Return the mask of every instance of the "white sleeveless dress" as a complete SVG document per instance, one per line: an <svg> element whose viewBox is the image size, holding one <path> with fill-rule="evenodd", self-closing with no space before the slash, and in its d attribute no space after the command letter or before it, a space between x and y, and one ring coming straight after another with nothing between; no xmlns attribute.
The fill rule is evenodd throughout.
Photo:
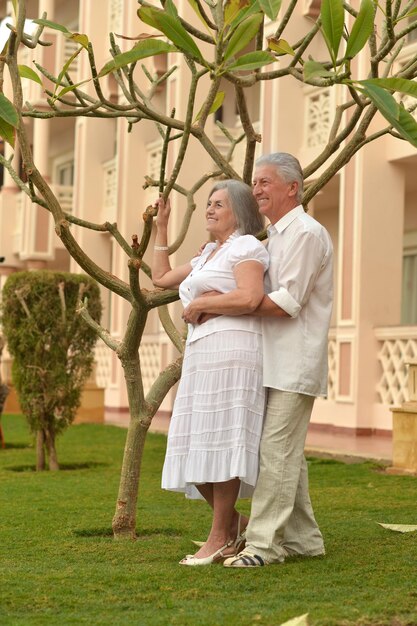
<svg viewBox="0 0 417 626"><path fill-rule="evenodd" d="M181 377L173 409L162 476L162 488L185 493L189 498L201 498L195 484L222 482L238 477L241 481L240 497L247 497L252 494L258 475L258 453L264 413L265 395L262 380L262 342L260 317L244 316L218 316L201 325L189 325L189 329ZM250 260L262 263L266 272L270 259L265 248L254 236L233 233L211 260L206 260L217 244L208 243L201 256L192 259L192 271L180 286L180 297L184 307L195 298L206 291L215 290L225 293L237 287L232 269L238 264Z"/></svg>

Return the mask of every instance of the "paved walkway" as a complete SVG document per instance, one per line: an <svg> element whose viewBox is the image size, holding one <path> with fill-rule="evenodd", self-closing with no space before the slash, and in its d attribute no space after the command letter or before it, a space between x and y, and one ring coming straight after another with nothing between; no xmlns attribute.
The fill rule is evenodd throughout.
<svg viewBox="0 0 417 626"><path fill-rule="evenodd" d="M357 436L352 434L328 432L314 429L314 425L308 432L306 443L306 454L319 454L332 457L335 456L342 459L370 459L388 462L392 461L392 438L387 435ZM165 415L156 415L153 419L150 429L151 432L164 433L168 432L169 421L169 417ZM126 426L128 417L124 414L123 418L118 419L114 418L105 422L116 424L122 426Z"/></svg>

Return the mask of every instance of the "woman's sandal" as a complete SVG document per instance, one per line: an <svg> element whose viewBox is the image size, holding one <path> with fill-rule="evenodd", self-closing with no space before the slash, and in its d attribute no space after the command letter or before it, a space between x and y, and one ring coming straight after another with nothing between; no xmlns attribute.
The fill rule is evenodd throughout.
<svg viewBox="0 0 417 626"><path fill-rule="evenodd" d="M186 557L179 562L179 564L189 566L199 566L210 565L218 562L222 562L226 559L234 555L228 554L223 554L224 550L233 546L234 542L230 541L212 554L206 557L199 558L194 555L186 555Z"/></svg>
<svg viewBox="0 0 417 626"><path fill-rule="evenodd" d="M236 538L230 545L236 549L236 553L240 552L243 548L246 542L246 528L241 531L240 529L241 525L241 514L239 514L238 521L238 526ZM202 547L205 542L201 541L192 540L192 543L198 547Z"/></svg>

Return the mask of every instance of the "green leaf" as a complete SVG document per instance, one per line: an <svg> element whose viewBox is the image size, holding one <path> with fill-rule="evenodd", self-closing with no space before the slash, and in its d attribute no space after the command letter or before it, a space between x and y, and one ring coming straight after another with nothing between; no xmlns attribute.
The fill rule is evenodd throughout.
<svg viewBox="0 0 417 626"><path fill-rule="evenodd" d="M55 86L54 95L53 97L55 97L56 92L59 85L60 87L62 80L69 69L69 68L74 60L76 58L83 48L81 47L75 51L67 61L60 72L57 78L57 82Z"/></svg>
<svg viewBox="0 0 417 626"><path fill-rule="evenodd" d="M397 17L396 23L403 19L408 19L408 18L417 14L417 7L406 14L398 18ZM417 27L417 24L416 25Z"/></svg>
<svg viewBox="0 0 417 626"><path fill-rule="evenodd" d="M244 7L240 10L230 23L231 31L235 28L245 19L249 17L254 14L259 13L261 10L259 0L255 0L248 3L243 0L239 4Z"/></svg>
<svg viewBox="0 0 417 626"><path fill-rule="evenodd" d="M64 36L68 39L70 39L81 45L83 48L88 49L89 39L87 35L78 33L64 33Z"/></svg>
<svg viewBox="0 0 417 626"><path fill-rule="evenodd" d="M260 68L275 61L275 57L271 53L264 51L256 51L240 56L237 61L230 64L225 67L224 71L243 71L259 69Z"/></svg>
<svg viewBox="0 0 417 626"><path fill-rule="evenodd" d="M37 83L42 86L43 86L42 80L39 76L33 69L28 66L24 65L18 65L18 69L20 77L29 79Z"/></svg>
<svg viewBox="0 0 417 626"><path fill-rule="evenodd" d="M304 80L308 81L310 79L318 77L326 78L335 76L334 72L327 69L325 66L318 62L311 60L305 62L303 68L303 72Z"/></svg>
<svg viewBox="0 0 417 626"><path fill-rule="evenodd" d="M17 0L12 0L12 4L15 16L17 17L18 9Z"/></svg>
<svg viewBox="0 0 417 626"><path fill-rule="evenodd" d="M146 39L139 42L129 51L117 55L102 68L97 76L102 77L118 69L147 57L165 53L177 51L177 48L166 42L155 39Z"/></svg>
<svg viewBox="0 0 417 626"><path fill-rule="evenodd" d="M72 85L68 85L62 89L59 93L55 93L53 97L54 101L55 100L61 97L67 93L74 91L76 89L83 84L84 84L91 81L93 79L87 79Z"/></svg>
<svg viewBox="0 0 417 626"><path fill-rule="evenodd" d="M295 55L295 51L287 41L283 39L278 40L272 37L268 39L268 47L275 52L276 55L284 55L289 54L293 56Z"/></svg>
<svg viewBox="0 0 417 626"><path fill-rule="evenodd" d="M335 64L337 57L343 32L344 24L344 15L343 0L322 0L320 15L322 23L322 30L326 44L332 57L333 64Z"/></svg>
<svg viewBox="0 0 417 626"><path fill-rule="evenodd" d="M204 26L209 33L211 35L213 34L212 33L201 12L197 1L195 0L188 0L189 3Z"/></svg>
<svg viewBox="0 0 417 626"><path fill-rule="evenodd" d="M265 14L271 21L275 21L279 12L280 8L281 8L282 0L259 0L260 7Z"/></svg>
<svg viewBox="0 0 417 626"><path fill-rule="evenodd" d="M33 20L33 22L61 32L66 33L70 33L70 32L66 27L62 25L45 19L38 18Z"/></svg>
<svg viewBox="0 0 417 626"><path fill-rule="evenodd" d="M159 9L148 7L141 7L137 12L141 20L164 33L172 42L178 48L182 51L187 53L203 62L203 58L199 49L192 38L181 24L179 20Z"/></svg>
<svg viewBox="0 0 417 626"><path fill-rule="evenodd" d="M7 122L0 118L0 136L8 143L14 148L15 144L15 129L12 125L7 123Z"/></svg>
<svg viewBox="0 0 417 626"><path fill-rule="evenodd" d="M244 13L243 20L246 15L246 11L243 13L243 9L250 7L250 0L227 0L224 11L224 21L225 25L230 25L235 18L240 14Z"/></svg>
<svg viewBox="0 0 417 626"><path fill-rule="evenodd" d="M264 18L263 13L258 13L247 18L242 22L241 22L233 33L228 44L224 54L224 59L227 60L234 56L254 39Z"/></svg>
<svg viewBox="0 0 417 626"><path fill-rule="evenodd" d="M354 23L347 42L345 57L349 59L355 57L367 42L374 29L375 7L373 0L362 0L360 7L359 13Z"/></svg>
<svg viewBox="0 0 417 626"><path fill-rule="evenodd" d="M12 102L2 93L0 93L0 118L13 127L17 128L19 121L18 115L16 110Z"/></svg>
<svg viewBox="0 0 417 626"><path fill-rule="evenodd" d="M380 78L370 79L362 81L357 81L361 84L365 85L374 85L390 90L398 92L415 97L417 98L417 82L412 80L401 78L391 77L393 78Z"/></svg>
<svg viewBox="0 0 417 626"><path fill-rule="evenodd" d="M394 97L386 90L378 86L371 84L367 84L363 85L367 81L362 82L363 88L361 90L373 103L377 107L381 114L385 117L392 127L396 129L400 135L414 146L417 147L417 123L413 116L401 105L397 103Z"/></svg>
<svg viewBox="0 0 417 626"><path fill-rule="evenodd" d="M178 18L178 12L176 7L173 1L171 0L166 0L164 7L164 10L170 15L176 18Z"/></svg>
<svg viewBox="0 0 417 626"><path fill-rule="evenodd" d="M215 112L222 106L224 100L225 94L225 92L218 92L215 97L215 98L211 107L210 106L209 114L213 114ZM197 122L201 117L203 111L204 105L205 104L203 104L194 121L195 122Z"/></svg>

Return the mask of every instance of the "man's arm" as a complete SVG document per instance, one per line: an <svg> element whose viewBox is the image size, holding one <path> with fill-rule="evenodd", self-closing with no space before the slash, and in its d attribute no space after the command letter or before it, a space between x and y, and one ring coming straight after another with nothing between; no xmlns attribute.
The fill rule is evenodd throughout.
<svg viewBox="0 0 417 626"><path fill-rule="evenodd" d="M273 302L269 296L265 295L262 300L258 307L250 314L258 317L276 317L280 318L287 317L291 317L286 311Z"/></svg>

